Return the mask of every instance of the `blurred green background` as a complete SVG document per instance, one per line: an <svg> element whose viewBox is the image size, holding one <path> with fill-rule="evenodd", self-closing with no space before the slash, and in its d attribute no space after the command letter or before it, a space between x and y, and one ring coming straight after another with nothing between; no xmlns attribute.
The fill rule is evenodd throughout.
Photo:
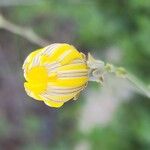
<svg viewBox="0 0 150 150"><path fill-rule="evenodd" d="M71 101L65 104L62 108L58 109L50 108L41 102L35 101L26 95L23 86L24 79L21 67L26 56L32 51L40 47L39 45L33 43L21 36L8 31L0 26L0 150L150 150L150 99L134 92L127 87L121 87L123 81L115 79L115 88L120 90L115 93L122 94L118 96L111 91L114 87L109 86L106 90L104 95L100 90L104 90L96 84L90 83L88 87L79 98L76 102ZM19 26L27 28L32 28L34 32L51 43L62 42L70 43L76 47L81 51L85 53L89 52L98 58L117 65L125 67L145 83L150 83L150 0L31 0L0 0L0 12L7 20ZM93 92L94 93L97 96L91 96ZM94 106L98 103L98 107Z"/></svg>

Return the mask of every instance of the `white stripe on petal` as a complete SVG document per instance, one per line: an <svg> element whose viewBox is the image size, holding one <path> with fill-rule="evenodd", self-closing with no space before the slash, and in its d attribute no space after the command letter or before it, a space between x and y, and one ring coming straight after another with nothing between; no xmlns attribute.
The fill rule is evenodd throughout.
<svg viewBox="0 0 150 150"><path fill-rule="evenodd" d="M54 44L52 44L45 49L42 53L42 55L46 55L44 54L49 55L51 55L53 53L55 52L53 51L57 50L57 47L61 45L57 43Z"/></svg>
<svg viewBox="0 0 150 150"><path fill-rule="evenodd" d="M81 69L79 70L67 70L59 71L58 75L59 74L61 75L64 74L73 74L86 73L88 72L87 69Z"/></svg>
<svg viewBox="0 0 150 150"><path fill-rule="evenodd" d="M28 69L32 69L31 68L39 65L40 64L40 60L41 54L40 51L33 59L31 63L30 64Z"/></svg>
<svg viewBox="0 0 150 150"><path fill-rule="evenodd" d="M78 89L70 91L64 91L62 90L58 91L54 91L48 92L50 91L46 92L49 94L47 95L56 96L68 96L74 94L76 94L82 90L82 88Z"/></svg>
<svg viewBox="0 0 150 150"><path fill-rule="evenodd" d="M78 63L76 64L81 63L85 64L85 60L78 59L74 59L76 60L73 60L71 64L73 63L74 64Z"/></svg>
<svg viewBox="0 0 150 150"><path fill-rule="evenodd" d="M57 103L64 102L65 102L69 99L65 100L57 100L51 99L47 93L42 93L40 96L45 99L48 100L55 102L59 102Z"/></svg>
<svg viewBox="0 0 150 150"><path fill-rule="evenodd" d="M83 89L84 85L77 87L70 87L72 88L68 87L60 87L48 86L47 90L48 94L49 92L54 93L52 92L57 93L65 93L66 95L66 93L70 94L70 93L79 91Z"/></svg>
<svg viewBox="0 0 150 150"><path fill-rule="evenodd" d="M67 50L69 51L65 51L58 59L59 62L61 62L64 58L68 56L68 54L70 54L72 50Z"/></svg>
<svg viewBox="0 0 150 150"><path fill-rule="evenodd" d="M73 75L75 76L71 75L73 76L67 75L63 75L65 76L59 76L59 79L67 79L80 78L84 78L88 76L86 75Z"/></svg>
<svg viewBox="0 0 150 150"><path fill-rule="evenodd" d="M55 72L53 71L62 65L56 62L53 63L47 64L45 64L45 66L48 72L48 76L49 75L53 72Z"/></svg>

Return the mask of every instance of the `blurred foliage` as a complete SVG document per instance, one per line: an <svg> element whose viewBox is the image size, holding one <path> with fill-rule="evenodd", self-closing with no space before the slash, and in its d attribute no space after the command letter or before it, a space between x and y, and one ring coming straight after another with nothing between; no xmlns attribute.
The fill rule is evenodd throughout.
<svg viewBox="0 0 150 150"><path fill-rule="evenodd" d="M116 117L112 120L111 124L105 127L101 128L98 127L93 130L88 136L88 140L92 141L93 144L92 149L97 150L101 149L108 150L134 150L132 149L141 150L148 150L150 147L150 127L149 129L150 121L150 116L149 118L150 111L149 106L150 108L150 104L148 100L149 99L139 99L139 100L135 98L131 102L124 104L120 107L116 113Z"/></svg>
<svg viewBox="0 0 150 150"><path fill-rule="evenodd" d="M8 19L20 25L33 28L34 31L46 38L51 42L65 42L72 43L86 52L91 50L91 53L95 53L103 59L105 59L105 49L116 46L121 52L123 54L121 60L117 65L121 65L125 66L144 81L146 82L150 82L150 41L150 1L148 0L89 0L84 1L76 0L43 0L38 4L25 6L27 5L10 6L6 8L2 8L1 11ZM150 100L137 95L127 103L121 105L117 111L115 117L110 124L105 127L98 127L92 130L89 134L83 135L78 130L76 126L81 107L84 103L84 97L80 97L80 101L74 102L70 102L60 109L53 112L53 109L47 108L47 106L41 105L41 107L44 107L43 114L41 114L40 109L36 103L37 107L36 110L34 107L28 108L30 113L23 118L22 117L21 136L22 140L19 144L19 150L71 150L75 143L83 138L89 140L92 144L92 150L144 150L150 150ZM29 51L38 47L19 37L14 35L14 37L9 37L10 45L16 50L17 57L21 65L25 57L29 52ZM0 127L0 135L1 143L0 149L5 149L7 142L5 144L4 140L8 140L9 143L8 137L11 132L11 127L15 124L10 124L8 120L1 116ZM90 84L92 88L98 89L97 85L93 84ZM34 109L35 113L31 113L30 109ZM55 117L48 118L51 113ZM6 36L4 35L0 35L0 39ZM53 118L52 122L49 121ZM13 147L12 150L16 150Z"/></svg>

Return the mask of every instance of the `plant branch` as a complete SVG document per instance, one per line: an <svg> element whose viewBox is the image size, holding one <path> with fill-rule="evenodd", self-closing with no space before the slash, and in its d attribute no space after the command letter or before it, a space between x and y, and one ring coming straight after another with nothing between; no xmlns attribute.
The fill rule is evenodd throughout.
<svg viewBox="0 0 150 150"><path fill-rule="evenodd" d="M15 34L17 34L23 37L24 38L25 38L29 41L40 46L45 46L51 44L46 40L44 39L39 36L30 28L22 27L12 23L6 19L0 14L0 28L4 29L11 32Z"/></svg>
<svg viewBox="0 0 150 150"><path fill-rule="evenodd" d="M125 68L121 67L116 67L111 64L106 64L106 68L107 66L109 67L111 66L112 67L109 72L115 73L116 75L116 76L127 79L127 80L135 86L139 93L140 93L148 97L149 99L150 97L150 90L148 86L147 86L140 80L134 75L128 72L128 70L127 72Z"/></svg>
<svg viewBox="0 0 150 150"><path fill-rule="evenodd" d="M104 80L103 79L105 74L109 73L113 73L118 77L126 79L135 86L138 90L138 92L148 97L149 99L150 97L150 88L147 86L135 76L127 71L122 67L117 67L112 64L107 63L106 65L104 62L103 62L99 60L94 59L89 53L88 55L88 59L87 63L89 67L90 71L90 76L89 80L92 81L100 82L102 85Z"/></svg>
<svg viewBox="0 0 150 150"><path fill-rule="evenodd" d="M128 73L126 76L126 79L129 81L134 85L135 85L135 86L141 94L142 94L150 98L150 90L148 86L147 86L141 81L133 75Z"/></svg>

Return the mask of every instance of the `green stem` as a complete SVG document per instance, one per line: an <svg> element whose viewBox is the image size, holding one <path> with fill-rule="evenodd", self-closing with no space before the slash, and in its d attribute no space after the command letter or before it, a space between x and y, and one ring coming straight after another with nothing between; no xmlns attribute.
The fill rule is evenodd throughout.
<svg viewBox="0 0 150 150"><path fill-rule="evenodd" d="M141 81L136 77L134 75L127 73L126 78L126 79L132 83L134 86L135 84L135 88L136 86L138 90L139 89L138 91L142 94L148 97L149 99L150 97L150 89Z"/></svg>
<svg viewBox="0 0 150 150"><path fill-rule="evenodd" d="M105 69L107 72L111 72L116 74L116 76L127 79L127 80L133 84L138 90L140 93L148 97L149 99L150 97L150 89L145 84L132 74L127 72L126 69L125 69L122 67L115 67L114 65L110 64L106 64Z"/></svg>
<svg viewBox="0 0 150 150"><path fill-rule="evenodd" d="M150 97L150 88L147 86L145 84L132 74L128 73L123 67L117 67L112 64L106 63L106 64L103 62L99 60L97 60L92 57L90 53L88 55L88 59L87 63L91 71L91 81L96 81L96 82L100 81L102 84L103 80L103 77L106 72L106 74L109 73L113 73L117 76L121 78L122 78L126 79L136 87L140 93L148 97L149 99Z"/></svg>

